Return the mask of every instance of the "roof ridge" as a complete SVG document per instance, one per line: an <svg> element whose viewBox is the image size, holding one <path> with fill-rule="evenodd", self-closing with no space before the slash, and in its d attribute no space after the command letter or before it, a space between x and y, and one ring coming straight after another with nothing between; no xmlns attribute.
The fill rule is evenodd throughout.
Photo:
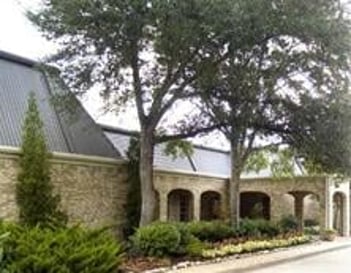
<svg viewBox="0 0 351 273"><path fill-rule="evenodd" d="M130 130L123 128L113 126L101 123L96 123L105 131L106 131L118 133L131 136L135 136L139 135L139 132L135 130ZM228 154L230 151L223 149L211 147L206 146L198 144L193 144L194 147L198 149L206 150L216 152Z"/></svg>
<svg viewBox="0 0 351 273"><path fill-rule="evenodd" d="M26 66L32 67L41 63L32 59L28 58L12 53L6 51L0 50L0 58L3 59L13 62L19 63Z"/></svg>

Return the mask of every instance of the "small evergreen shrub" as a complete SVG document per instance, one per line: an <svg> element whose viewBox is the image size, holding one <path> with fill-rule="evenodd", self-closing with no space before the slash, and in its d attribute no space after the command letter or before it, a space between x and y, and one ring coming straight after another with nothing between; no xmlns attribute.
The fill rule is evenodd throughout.
<svg viewBox="0 0 351 273"><path fill-rule="evenodd" d="M225 239L231 238L236 236L236 231L226 223L219 221L200 221L198 222L191 222L187 224L186 224L189 231L189 232L201 241L216 242L221 241Z"/></svg>
<svg viewBox="0 0 351 273"><path fill-rule="evenodd" d="M122 259L122 248L115 240L110 233L105 230L86 230L80 227L51 229L46 228L22 226L11 224L1 224L0 232L7 231L11 234L6 239L4 243L4 254L3 262L5 266L6 272L13 273L21 273L19 272L34 273L50 272L61 273L74 273L78 272L91 273L115 273Z"/></svg>
<svg viewBox="0 0 351 273"><path fill-rule="evenodd" d="M291 215L287 215L289 216L285 216L279 221L279 225L281 229L281 232L286 233L296 232L298 229L298 223L297 219L293 216Z"/></svg>
<svg viewBox="0 0 351 273"><path fill-rule="evenodd" d="M21 223L32 226L41 225L45 226L52 225L65 225L67 218L65 214L59 210L60 196L53 194L53 186L50 177L50 172L49 153L47 149L43 127L39 112L35 98L34 93L31 93L28 102L28 107L23 126L23 133L21 149L21 154L19 162L20 168L18 176L18 181L16 185L16 199L19 210L19 218Z"/></svg>
<svg viewBox="0 0 351 273"><path fill-rule="evenodd" d="M304 226L307 227L314 227L319 225L319 221L315 219L305 219L304 222Z"/></svg>
<svg viewBox="0 0 351 273"><path fill-rule="evenodd" d="M162 257L179 253L179 249L181 241L181 234L175 224L168 223L164 223L158 222L150 225L139 228L132 237L132 241L133 247L143 255L147 256L151 256Z"/></svg>
<svg viewBox="0 0 351 273"><path fill-rule="evenodd" d="M259 238L263 237L272 238L280 234L280 229L278 225L270 221L269 221L262 219L255 220L249 219L242 219L239 225L239 230L238 228L237 233L241 236L252 238Z"/></svg>

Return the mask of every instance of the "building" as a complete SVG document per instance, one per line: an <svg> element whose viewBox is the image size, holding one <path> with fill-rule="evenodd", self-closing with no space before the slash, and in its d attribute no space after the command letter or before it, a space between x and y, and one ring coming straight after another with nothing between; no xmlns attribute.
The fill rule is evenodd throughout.
<svg viewBox="0 0 351 273"><path fill-rule="evenodd" d="M73 98L77 106L74 116L50 103L52 95L67 92L45 74L33 61L0 51L0 217L8 219L17 219L17 211L14 192L18 168L19 147L21 140L21 130L28 96L31 91L35 92L43 123L48 145L53 154L52 161L52 180L56 189L61 195L63 208L67 213L71 222L81 222L88 226L112 225L119 233L124 222L127 186L126 175L126 152L130 138L134 133L111 127L98 125L94 121L79 103L77 99ZM159 197L159 219L164 220L177 220L181 221L218 219L227 217L228 207L228 184L230 169L230 161L229 152L205 147L195 146L193 155L183 158L174 159L164 154L162 145L155 148L155 164L154 185ZM326 177L300 177L288 179L273 179L269 177L242 178L241 193L241 217L259 217L276 220L284 215L295 214L301 221L306 218L304 210L310 211L304 202L305 197L313 195L315 210L322 227L329 228L336 226L344 236L349 234L350 219L349 214L349 183L345 181L336 181Z"/></svg>

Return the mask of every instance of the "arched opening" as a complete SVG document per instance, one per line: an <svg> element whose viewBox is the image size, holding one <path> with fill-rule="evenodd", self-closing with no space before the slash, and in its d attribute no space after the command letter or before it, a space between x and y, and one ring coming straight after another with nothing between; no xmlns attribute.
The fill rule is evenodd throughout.
<svg viewBox="0 0 351 273"><path fill-rule="evenodd" d="M203 220L207 221L216 220L221 218L221 196L218 192L210 191L206 191L208 192L204 192L201 196L201 212L200 219Z"/></svg>
<svg viewBox="0 0 351 273"><path fill-rule="evenodd" d="M267 194L260 192L243 192L241 193L240 194L240 218L259 219L263 219L270 220L270 206L271 201L269 196Z"/></svg>
<svg viewBox="0 0 351 273"><path fill-rule="evenodd" d="M340 192L336 192L333 196L333 229L337 230L340 235L344 235L344 230L347 224L345 221L345 211L346 209L345 198L344 194Z"/></svg>
<svg viewBox="0 0 351 273"><path fill-rule="evenodd" d="M298 225L298 230L302 232L306 225L306 227L315 229L319 230L320 218L320 213L319 196L311 191L292 191L287 193L293 197L293 214L297 221Z"/></svg>
<svg viewBox="0 0 351 273"><path fill-rule="evenodd" d="M177 190L172 190L168 195L168 220L173 221L180 221L184 222L193 220L193 196L191 192L187 190L179 189L175 189Z"/></svg>

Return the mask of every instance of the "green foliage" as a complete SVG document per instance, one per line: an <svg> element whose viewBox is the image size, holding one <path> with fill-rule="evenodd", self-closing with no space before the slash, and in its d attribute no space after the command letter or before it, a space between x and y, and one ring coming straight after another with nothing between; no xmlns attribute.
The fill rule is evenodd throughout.
<svg viewBox="0 0 351 273"><path fill-rule="evenodd" d="M66 273L74 273L78 272L91 273L109 273L116 272L118 266L121 262L122 254L122 248L115 240L110 233L105 230L85 230L79 227L50 229L37 227L27 227L11 224L10 225L2 223L0 229L2 231L6 231L10 233L4 243L4 259L5 269L10 273L18 273L22 272L33 273L49 272Z"/></svg>
<svg viewBox="0 0 351 273"><path fill-rule="evenodd" d="M282 218L279 222L280 227L281 227L282 232L287 233L292 232L296 232L298 229L298 221L294 216L290 215L282 217Z"/></svg>
<svg viewBox="0 0 351 273"><path fill-rule="evenodd" d="M0 273L7 273L6 268L5 270L6 265L5 256L4 245L5 241L10 234L9 232L5 232L0 235Z"/></svg>
<svg viewBox="0 0 351 273"><path fill-rule="evenodd" d="M285 148L277 151L277 153L273 155L273 159L270 165L272 176L277 178L284 177L293 177L295 174L295 161L293 149Z"/></svg>
<svg viewBox="0 0 351 273"><path fill-rule="evenodd" d="M244 219L240 221L240 223L239 227L237 231L240 236L242 236L252 238L259 238L266 237L271 238L275 237L280 234L280 228L277 224L270 221L265 220L261 219L254 220L248 219Z"/></svg>
<svg viewBox="0 0 351 273"><path fill-rule="evenodd" d="M138 138L132 138L131 137L127 154L128 158L128 163L127 167L128 171L128 188L126 210L126 225L124 231L126 237L134 233L135 229L138 227L140 219L141 203L141 197L140 180L139 167L140 147Z"/></svg>
<svg viewBox="0 0 351 273"><path fill-rule="evenodd" d="M66 223L66 216L59 209L60 196L53 194L53 186L50 179L50 170L49 155L45 141L45 136L43 130L43 125L36 102L34 93L31 93L28 102L28 107L23 126L23 132L20 161L20 171L18 177L18 182L16 185L16 199L19 209L19 216L21 223L33 226L38 225L62 225Z"/></svg>
<svg viewBox="0 0 351 273"><path fill-rule="evenodd" d="M178 253L179 248L181 241L181 235L179 231L175 225L170 223L153 223L153 224L139 228L133 236L132 239L133 246L142 254L148 256L152 256L161 257Z"/></svg>
<svg viewBox="0 0 351 273"><path fill-rule="evenodd" d="M319 221L315 219L305 219L304 222L304 226L307 227L314 227L319 225Z"/></svg>
<svg viewBox="0 0 351 273"><path fill-rule="evenodd" d="M269 161L266 150L260 150L253 153L249 156L245 165L244 171L247 172L254 171L252 172L258 173L262 170L263 170L269 167Z"/></svg>
<svg viewBox="0 0 351 273"><path fill-rule="evenodd" d="M207 246L191 233L187 225L182 223L160 222L156 222L152 224L138 229L132 237L132 242L134 250L146 256L154 256L158 257L169 256L180 256L184 255L193 256L199 256L203 249Z"/></svg>
<svg viewBox="0 0 351 273"><path fill-rule="evenodd" d="M203 241L215 242L234 237L236 236L236 231L231 227L227 224L220 221L209 221L211 222L204 221L200 221L198 222L191 222L186 224L187 227L190 233L200 240Z"/></svg>
<svg viewBox="0 0 351 273"><path fill-rule="evenodd" d="M193 154L193 146L191 142L183 140L179 139L181 140L176 140L167 142L166 145L164 152L167 155L171 155L174 159L178 157L185 157L189 156Z"/></svg>

